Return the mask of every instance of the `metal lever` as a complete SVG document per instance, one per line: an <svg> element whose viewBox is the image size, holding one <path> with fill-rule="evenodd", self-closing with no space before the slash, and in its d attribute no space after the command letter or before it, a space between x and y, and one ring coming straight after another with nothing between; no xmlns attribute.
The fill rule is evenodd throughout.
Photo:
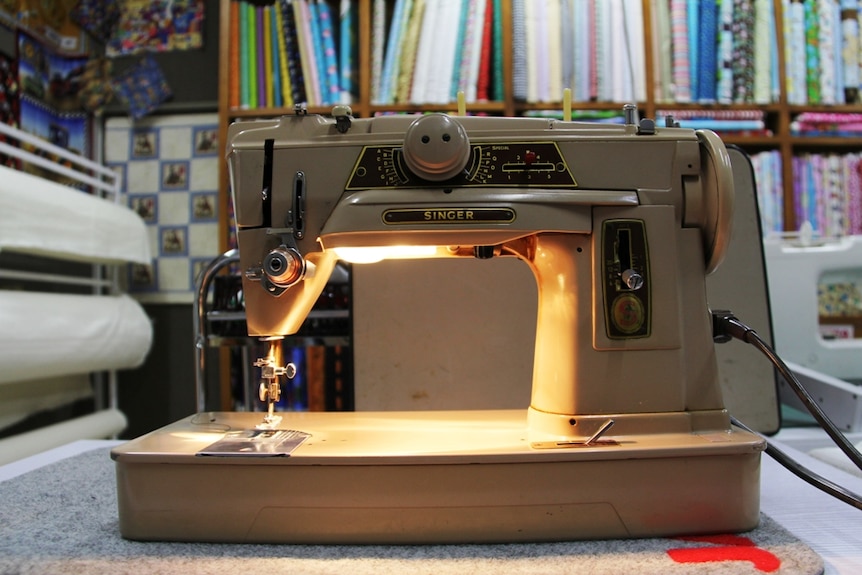
<svg viewBox="0 0 862 575"><path fill-rule="evenodd" d="M577 448L600 446L615 446L619 444L613 440L599 440L614 424L616 420L610 419L606 419L590 437L584 440L544 441L530 443L532 448L540 449Z"/></svg>
<svg viewBox="0 0 862 575"><path fill-rule="evenodd" d="M614 425L615 421L612 419L608 419L601 425L597 431L584 442L584 445L592 445Z"/></svg>

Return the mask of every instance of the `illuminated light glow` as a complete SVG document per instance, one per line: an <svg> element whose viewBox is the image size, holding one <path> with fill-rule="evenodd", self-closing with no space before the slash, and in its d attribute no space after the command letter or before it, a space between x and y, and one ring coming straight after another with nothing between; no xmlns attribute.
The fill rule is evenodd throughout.
<svg viewBox="0 0 862 575"><path fill-rule="evenodd" d="M397 246L350 247L332 248L338 258L347 262L359 264L366 263L375 263L387 259L403 259L433 257L437 252L437 246L416 246L401 245Z"/></svg>
<svg viewBox="0 0 862 575"><path fill-rule="evenodd" d="M226 430L220 429L214 429L210 431L192 432L175 432L171 433L171 437L182 440L195 443L202 443L206 445L224 437Z"/></svg>

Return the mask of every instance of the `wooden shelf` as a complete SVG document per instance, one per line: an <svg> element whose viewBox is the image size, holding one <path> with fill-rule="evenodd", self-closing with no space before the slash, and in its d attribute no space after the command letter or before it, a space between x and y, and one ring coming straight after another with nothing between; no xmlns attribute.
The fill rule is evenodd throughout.
<svg viewBox="0 0 862 575"><path fill-rule="evenodd" d="M781 142L781 138L774 136L767 136L759 135L755 136L741 135L722 135L722 140L725 144L732 145L736 145L745 148L750 148L754 151L760 151L763 149L770 149L777 148Z"/></svg>
<svg viewBox="0 0 862 575"><path fill-rule="evenodd" d="M849 149L862 149L862 138L842 137L796 136L791 136L789 140L794 149L817 148L837 148L841 149L840 151L845 152Z"/></svg>
<svg viewBox="0 0 862 575"><path fill-rule="evenodd" d="M807 105L787 105L786 108L791 114L796 115L807 112L822 112L847 113L862 113L862 106L855 104L834 104L830 105L821 105L817 106Z"/></svg>
<svg viewBox="0 0 862 575"><path fill-rule="evenodd" d="M286 115L291 115L295 114L294 108L262 108L246 109L230 108L227 112L231 119L256 118L276 117ZM309 108L307 113L324 114L329 114L330 108L321 108Z"/></svg>
<svg viewBox="0 0 862 575"><path fill-rule="evenodd" d="M386 112L399 113L447 112L452 113L457 112L458 108L457 103L450 103L448 104L397 104L375 105L370 106L371 113L382 113ZM482 102L484 103L472 104L467 106L468 113L482 113L503 114L506 110L506 104L503 102Z"/></svg>

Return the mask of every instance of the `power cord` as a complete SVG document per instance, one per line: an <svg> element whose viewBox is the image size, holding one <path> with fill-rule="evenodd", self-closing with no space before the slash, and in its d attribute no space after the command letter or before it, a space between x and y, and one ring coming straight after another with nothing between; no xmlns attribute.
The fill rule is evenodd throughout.
<svg viewBox="0 0 862 575"><path fill-rule="evenodd" d="M769 359L806 408L834 442L858 468L862 470L862 455L845 437L808 393L790 369L768 344L751 328L740 321L729 310L712 311L714 342L725 343L734 338L754 346ZM810 484L862 511L862 497L851 492L804 467L776 447L766 438L761 435L767 444L766 453L772 457L790 471ZM733 423L749 432L756 433L734 418Z"/></svg>
<svg viewBox="0 0 862 575"><path fill-rule="evenodd" d="M830 495L862 511L862 497L823 477L800 464L778 448L763 435L751 429L737 419L732 417L733 424L747 431L763 438L766 442L766 453L795 475L808 483Z"/></svg>

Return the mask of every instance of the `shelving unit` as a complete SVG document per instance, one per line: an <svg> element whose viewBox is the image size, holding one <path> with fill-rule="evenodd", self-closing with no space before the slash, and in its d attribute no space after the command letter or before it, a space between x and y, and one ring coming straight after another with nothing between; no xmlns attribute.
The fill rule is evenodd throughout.
<svg viewBox="0 0 862 575"><path fill-rule="evenodd" d="M788 103L785 67L785 41L783 31L783 0L773 0L776 28L779 94L778 101L767 104L710 104L658 101L654 88L656 73L654 69L654 31L651 24L655 0L643 0L644 44L646 99L636 103L642 117L655 118L657 111L664 109L689 110L756 110L765 112L771 136L724 136L724 142L739 146L749 152L777 150L781 158L783 186L783 224L785 230L795 230L800 222L795 221L793 181L793 156L803 152L838 152L843 154L862 150L862 139L843 137L808 137L793 135L790 125L798 115L807 112L861 113L862 105L797 105ZM371 99L372 13L373 0L356 0L358 9L356 18L358 98L350 105L355 117L370 117L381 112L420 112L431 111L456 112L458 108L455 101L445 104L373 104ZM502 22L502 70L505 96L500 100L467 105L469 112L508 116L518 116L533 110L561 109L563 102L529 103L516 100L513 95L513 65L512 2L503 0L501 12ZM228 83L230 77L228 35L231 0L221 0L221 29L219 83L220 138L224 143L229 123L236 119L269 117L294 113L293 108L238 109L229 107ZM584 110L621 109L626 102L573 101L571 107ZM221 199L223 206L228 206L227 167L224 161L221 166ZM331 107L308 107L308 113L328 114ZM228 223L222 225L225 243ZM396 0L386 0L390 11ZM337 0L330 4L337 7Z"/></svg>
<svg viewBox="0 0 862 575"><path fill-rule="evenodd" d="M780 95L778 102L763 105L751 104L706 104L657 101L652 88L655 80L653 52L654 46L652 25L645 26L644 34L647 92L647 100L636 103L642 116L654 118L657 110L664 108L703 110L761 110L766 112L773 136L726 136L725 143L738 145L749 151L778 150L782 159L784 190L784 226L786 230L796 229L792 186L793 178L792 157L799 151L839 151L843 153L862 149L862 139L835 137L804 137L792 135L790 126L794 118L804 112L860 113L861 105L834 105L802 106L789 104L786 92L785 55L784 36L780 30L783 17L781 0L774 0L775 20L779 29L777 35ZM457 102L442 105L404 104L371 104L371 72L372 0L356 0L358 4L356 23L357 27L358 98L351 105L355 117L369 117L379 112L457 111ZM511 2L503 0L502 7L504 99L497 101L469 104L469 112L516 116L528 111L562 107L561 102L531 103L516 101L512 93L512 23ZM220 18L220 79L219 110L221 135L223 142L228 124L235 119L269 117L294 113L292 108L235 109L228 106L229 57L228 36L231 0L222 0ZM573 107L588 110L621 108L625 102L573 102ZM653 0L643 0L644 22L652 22ZM221 165L222 201L227 202L227 178L225 163ZM308 108L310 113L329 114L329 106ZM396 0L387 0L391 8Z"/></svg>

